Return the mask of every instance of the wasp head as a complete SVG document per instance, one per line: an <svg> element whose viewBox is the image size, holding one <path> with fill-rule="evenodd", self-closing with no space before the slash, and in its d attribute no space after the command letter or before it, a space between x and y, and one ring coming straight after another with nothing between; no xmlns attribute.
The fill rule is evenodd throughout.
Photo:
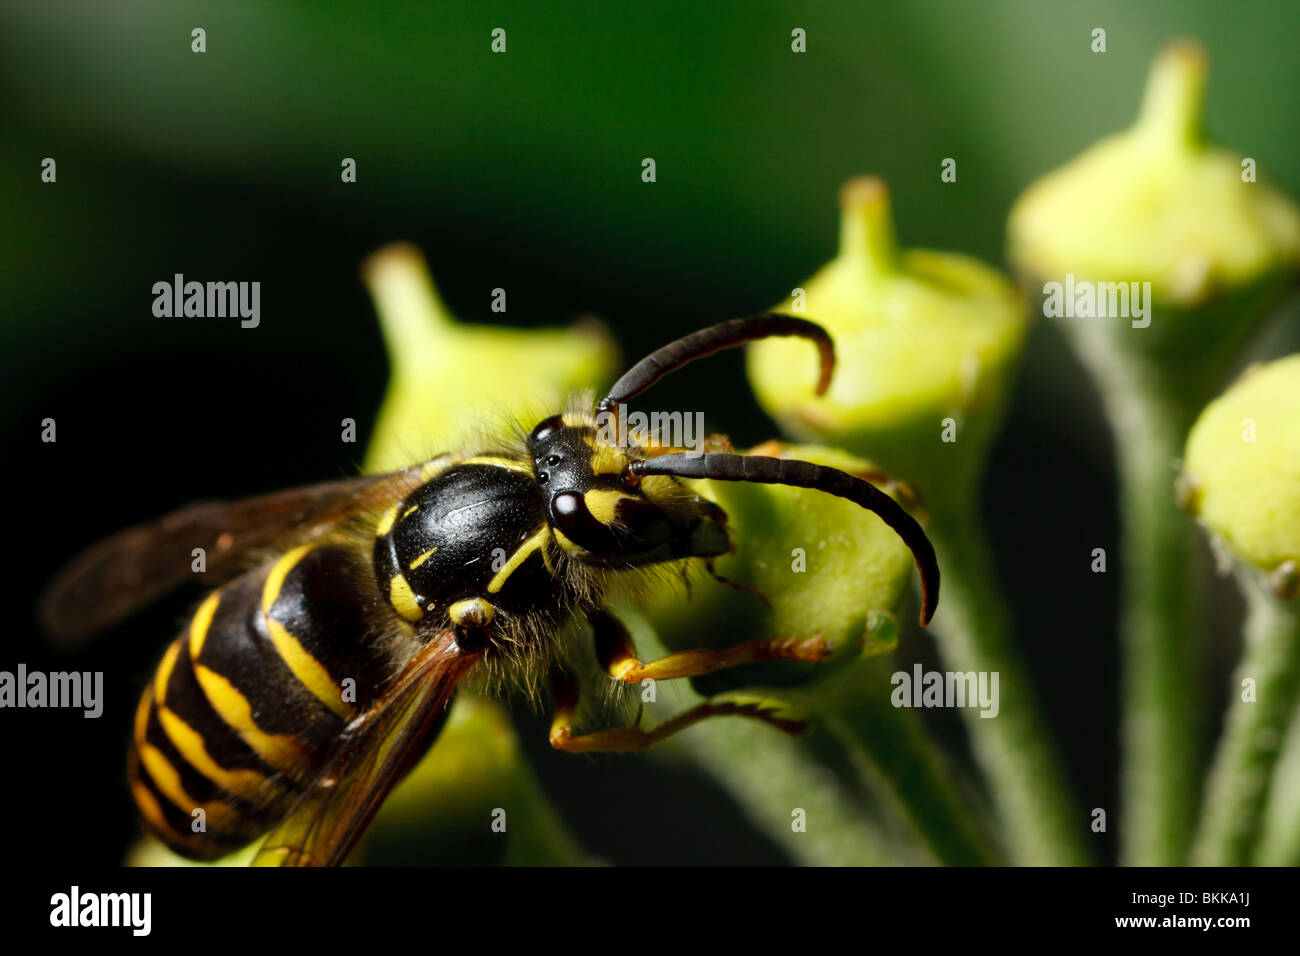
<svg viewBox="0 0 1300 956"><path fill-rule="evenodd" d="M731 550L723 512L718 506L690 492L678 479L664 476L640 477L632 473L631 463L645 458L645 451L633 443L620 445L611 440L591 413L571 411L542 420L532 431L527 441L536 479L546 499L549 522L561 545L579 562L609 567L632 567L691 557L713 557Z"/></svg>

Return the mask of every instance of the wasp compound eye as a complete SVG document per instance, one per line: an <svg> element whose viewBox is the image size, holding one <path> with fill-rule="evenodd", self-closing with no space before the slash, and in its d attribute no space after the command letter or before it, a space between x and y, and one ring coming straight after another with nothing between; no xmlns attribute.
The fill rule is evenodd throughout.
<svg viewBox="0 0 1300 956"><path fill-rule="evenodd" d="M539 423L532 431L528 440L530 447L534 447L549 437L556 431L563 427L562 416L554 415Z"/></svg>

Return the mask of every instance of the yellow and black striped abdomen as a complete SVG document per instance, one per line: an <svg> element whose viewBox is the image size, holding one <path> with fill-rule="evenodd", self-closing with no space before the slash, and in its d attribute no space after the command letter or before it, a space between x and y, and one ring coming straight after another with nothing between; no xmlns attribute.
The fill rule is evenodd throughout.
<svg viewBox="0 0 1300 956"><path fill-rule="evenodd" d="M166 653L142 698L136 716L129 766L132 792L149 829L179 853L208 860L240 848L271 828L310 783L345 726L381 694L392 670L386 655L378 649L365 622L366 600L349 568L354 556L335 546L306 545L240 577L206 599Z"/></svg>

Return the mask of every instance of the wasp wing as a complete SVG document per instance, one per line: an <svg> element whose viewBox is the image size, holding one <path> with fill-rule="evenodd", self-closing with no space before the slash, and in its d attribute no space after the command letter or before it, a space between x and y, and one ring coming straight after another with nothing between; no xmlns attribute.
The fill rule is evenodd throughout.
<svg viewBox="0 0 1300 956"><path fill-rule="evenodd" d="M50 582L38 602L37 617L48 636L65 645L75 643L104 629L193 577L194 548L204 549L207 574L222 571L251 549L279 546L292 539L309 537L356 515L383 509L399 500L420 484L420 465L397 472L332 481L230 502L198 503L164 517L123 530L80 553Z"/></svg>
<svg viewBox="0 0 1300 956"><path fill-rule="evenodd" d="M302 795L283 821L266 838L253 862L256 866L330 866L342 864L388 795L410 768L461 680L479 656L461 651L451 631L442 632L410 662L378 702L350 725L339 745L310 789Z"/></svg>

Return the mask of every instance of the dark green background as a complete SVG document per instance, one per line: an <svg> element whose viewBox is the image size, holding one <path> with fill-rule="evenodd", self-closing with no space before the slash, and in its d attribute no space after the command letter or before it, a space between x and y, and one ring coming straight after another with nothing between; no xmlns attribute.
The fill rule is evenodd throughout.
<svg viewBox="0 0 1300 956"><path fill-rule="evenodd" d="M74 3L8 1L0 10L0 368L8 481L6 575L10 628L0 666L105 669L109 708L95 723L61 713L3 712L6 819L36 852L99 863L117 861L133 826L121 763L135 692L172 630L181 604L157 608L76 658L58 656L37 641L28 612L38 588L64 558L102 534L197 498L235 496L340 475L356 464L386 376L384 353L356 265L368 252L396 238L420 245L451 308L464 318L491 322L490 289L508 289L510 324L561 323L588 312L607 320L629 358L701 324L766 308L835 252L839 183L862 172L889 180L903 243L964 252L1001 264L1005 212L1026 183L1132 119L1149 59L1168 38L1190 34L1211 51L1208 128L1293 194L1300 192L1300 67L1292 2L896 2L884 4ZM1051 327L1037 326L1007 430L994 452L985 510L1019 632L1084 807L1114 807L1116 752L1115 526L1113 465L1095 397ZM546 752L540 720L523 717L536 765L569 822L594 852L620 862L779 862L781 853L745 825L726 795L694 775L644 758L585 760ZM175 274L262 282L262 326L152 318L152 284ZM679 407L710 408L712 425L750 443L771 431L745 391L739 356L727 356L674 382ZM1261 352L1296 348L1295 306ZM350 415L363 425L361 445L340 444L337 422ZM1217 632L1221 667L1233 658L1230 608ZM1111 574L1088 573L1089 552L1100 545L1112 555ZM39 422L57 418L58 444L41 444ZM358 183L340 183L342 157L358 160ZM940 160L957 158L958 182L940 183ZM489 32L507 29L508 53L492 55ZM790 30L807 30L808 53L790 53ZM40 161L57 159L58 184L40 182ZM192 27L207 29L207 53L190 53ZM1089 52L1094 26L1108 30L1108 52ZM657 183L640 181L645 156L657 160ZM930 653L912 639L902 660Z"/></svg>

